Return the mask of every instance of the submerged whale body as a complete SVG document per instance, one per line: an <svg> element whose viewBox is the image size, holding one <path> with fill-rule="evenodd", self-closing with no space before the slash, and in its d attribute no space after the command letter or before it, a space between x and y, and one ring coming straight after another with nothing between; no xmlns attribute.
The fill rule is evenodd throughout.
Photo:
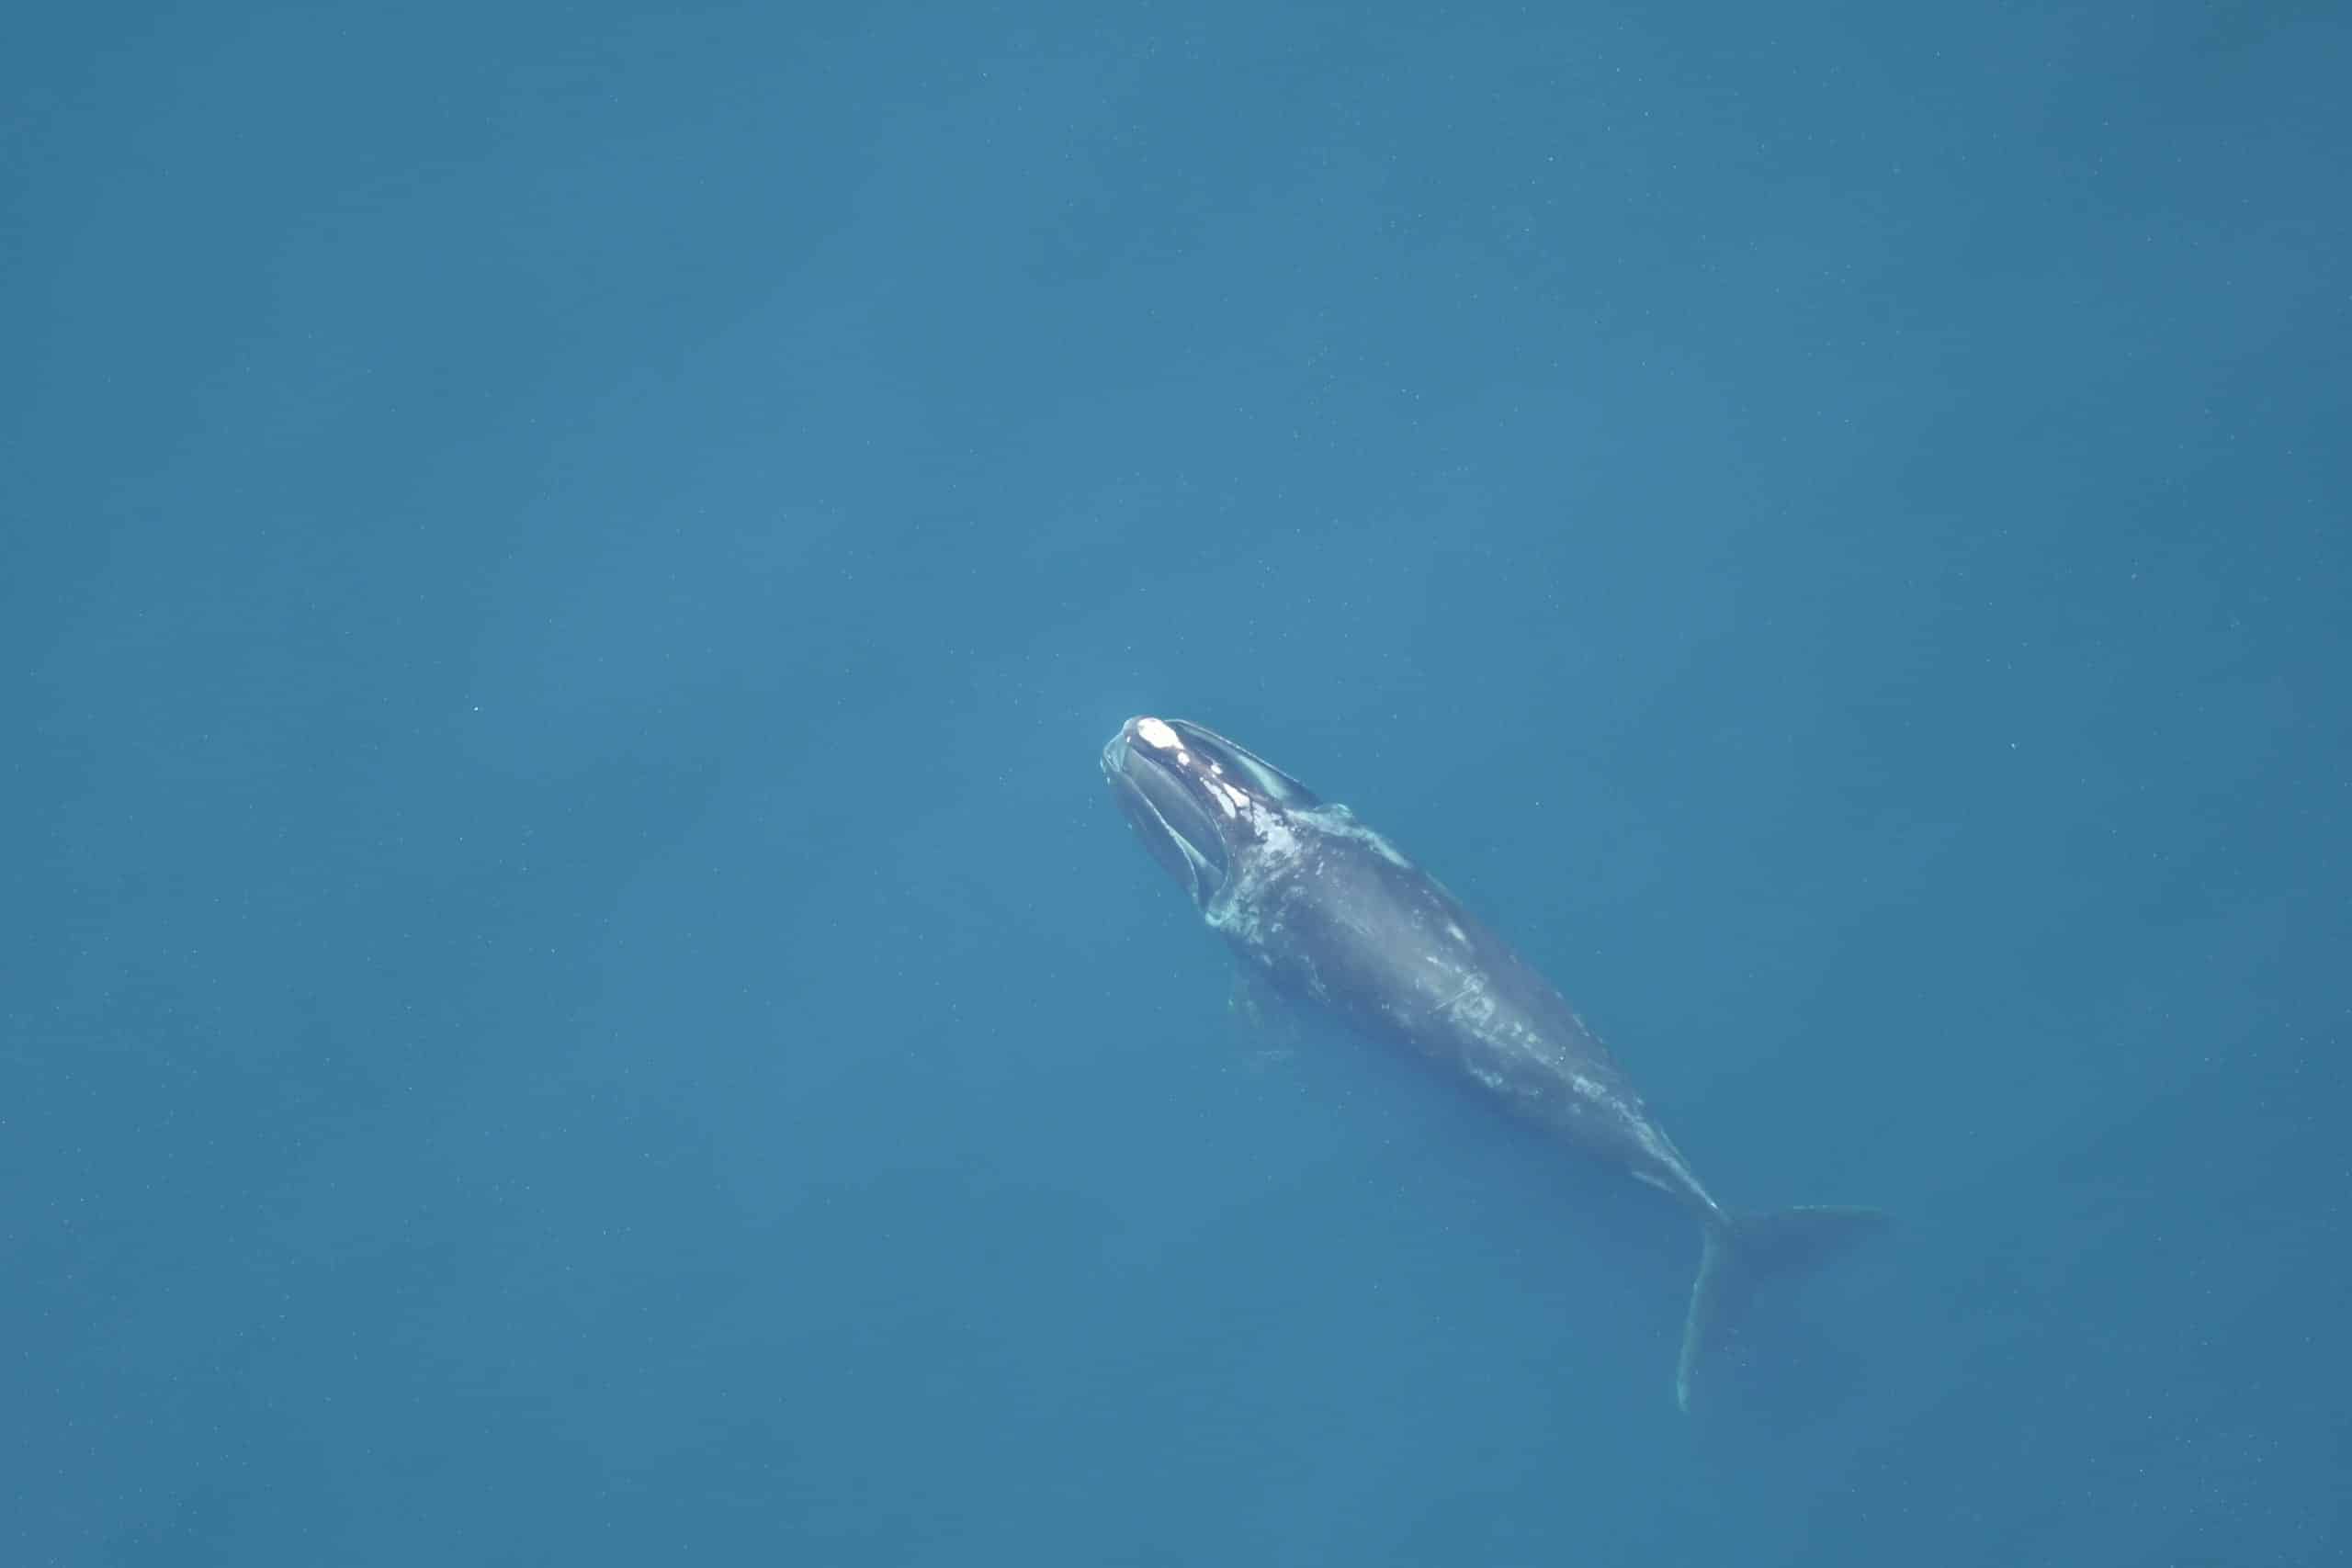
<svg viewBox="0 0 2352 1568"><path fill-rule="evenodd" d="M1761 1280L1822 1261L1885 1221L1879 1210L1812 1206L1742 1214L1719 1205L1657 1122L1616 1060L1546 980L1440 886L1341 805L1325 803L1294 779L1227 738L1190 722L1138 717L1126 722L1101 755L1104 777L1127 820L1244 966L1281 992L1324 1007L1363 1035L1411 1052L1468 1082L1512 1115L1668 1194L1699 1222L1703 1246L1675 1370L1674 1399L1687 1410L1696 1365Z"/></svg>

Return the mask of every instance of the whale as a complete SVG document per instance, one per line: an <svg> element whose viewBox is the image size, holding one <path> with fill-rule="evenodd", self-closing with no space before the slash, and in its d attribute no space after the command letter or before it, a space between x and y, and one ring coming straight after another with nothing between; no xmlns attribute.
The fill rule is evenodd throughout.
<svg viewBox="0 0 2352 1568"><path fill-rule="evenodd" d="M1808 1206L1745 1213L1721 1205L1661 1124L1615 1056L1549 981L1437 881L1343 805L1328 802L1239 743L1192 721L1136 716L1124 723L1100 754L1109 793L1154 860L1188 894L1204 922L1229 947L1246 986L1329 1013L1358 1038L1409 1056L1465 1086L1504 1116L1534 1127L1549 1140L1657 1190L1697 1224L1701 1246L1671 1384L1675 1405L1688 1412L1700 1363L1730 1330L1761 1282L1820 1266L1890 1222L1884 1211L1859 1206Z"/></svg>

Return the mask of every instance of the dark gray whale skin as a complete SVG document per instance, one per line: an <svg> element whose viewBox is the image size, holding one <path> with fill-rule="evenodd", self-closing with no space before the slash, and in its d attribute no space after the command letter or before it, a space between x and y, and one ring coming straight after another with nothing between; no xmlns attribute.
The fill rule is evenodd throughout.
<svg viewBox="0 0 2352 1568"><path fill-rule="evenodd" d="M1825 1259L1885 1220L1877 1210L1809 1207L1744 1215L1720 1206L1653 1115L1620 1065L1553 986L1445 889L1341 806L1327 803L1239 744L1192 722L1142 716L1128 720L1102 751L1102 767L1115 801L1155 857L1192 895L1206 924L1223 937L1242 965L1284 994L1321 1005L1367 1039L1408 1051L1480 1090L1510 1114L1671 1196L1700 1223L1703 1247L1675 1373L1675 1401L1687 1410L1696 1365L1758 1280Z"/></svg>

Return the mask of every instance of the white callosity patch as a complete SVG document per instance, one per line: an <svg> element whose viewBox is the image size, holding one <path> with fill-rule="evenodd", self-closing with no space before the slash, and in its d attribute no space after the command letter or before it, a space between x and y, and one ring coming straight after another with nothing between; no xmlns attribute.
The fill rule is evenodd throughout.
<svg viewBox="0 0 2352 1568"><path fill-rule="evenodd" d="M1182 742L1173 729L1161 720L1148 716L1136 719L1133 727L1137 739L1158 750L1182 752Z"/></svg>

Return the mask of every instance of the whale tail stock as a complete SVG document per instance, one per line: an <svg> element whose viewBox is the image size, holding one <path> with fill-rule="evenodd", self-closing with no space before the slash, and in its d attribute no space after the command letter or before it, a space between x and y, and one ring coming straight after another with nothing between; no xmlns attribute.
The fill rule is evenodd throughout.
<svg viewBox="0 0 2352 1568"><path fill-rule="evenodd" d="M1729 1332L1760 1284L1777 1278L1804 1272L1849 1250L1858 1241L1892 1223L1886 1212L1869 1208L1812 1206L1751 1213L1723 1213L1704 1224L1702 1255L1691 1294L1676 1371L1675 1393L1678 1408L1688 1411L1694 1371L1704 1352Z"/></svg>

